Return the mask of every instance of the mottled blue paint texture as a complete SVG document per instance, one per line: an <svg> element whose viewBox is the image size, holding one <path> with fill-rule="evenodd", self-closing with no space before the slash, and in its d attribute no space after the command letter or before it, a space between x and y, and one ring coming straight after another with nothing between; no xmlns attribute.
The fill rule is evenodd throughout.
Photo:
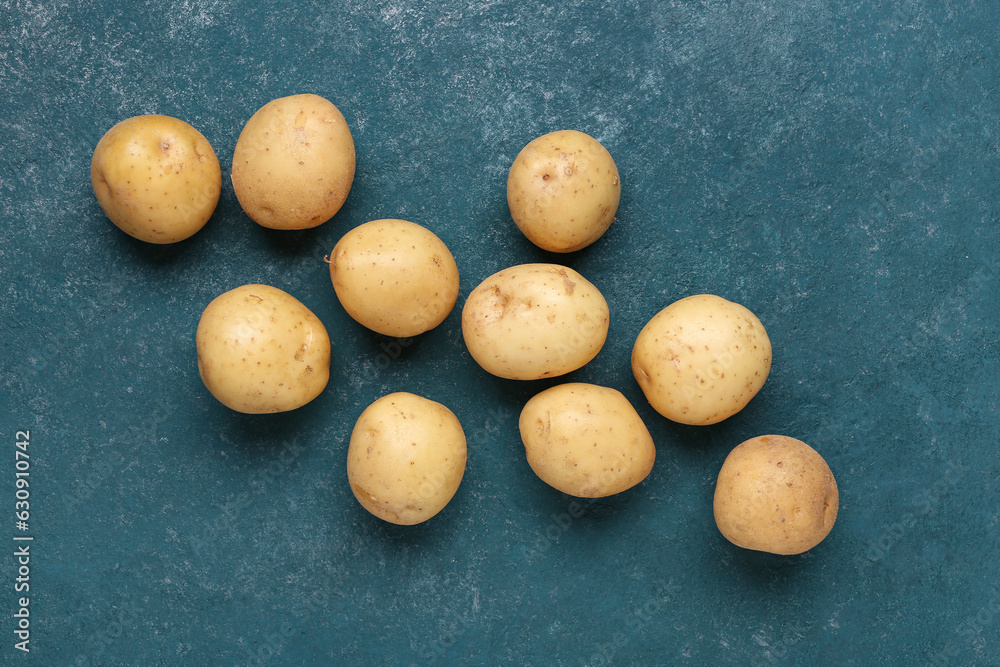
<svg viewBox="0 0 1000 667"><path fill-rule="evenodd" d="M491 2L249 2L244 0L0 2L0 360L0 504L2 553L14 553L14 431L32 431L32 653L14 650L15 559L0 557L0 663L13 665L437 664L996 664L1000 655L1000 407L1000 99L999 6L993 2L831 0ZM353 129L359 162L354 187L342 212L318 229L288 234L261 229L242 213L226 178L216 215L198 235L174 247L150 246L124 236L101 213L88 181L91 152L103 133L124 117L157 112L188 120L213 143L226 174L242 123L266 101L299 92L319 93L339 106ZM612 307L609 341L593 363L565 378L616 387L636 405L659 452L651 477L624 495L596 501L573 500L541 484L525 462L516 419L526 399L556 381L521 383L486 376L463 348L459 309L472 288L495 270L529 261L565 261L601 289ZM332 381L322 397L292 414L241 416L214 402L197 377L193 336L201 311L217 294L249 281L273 284L296 295L324 321L334 342ZM746 410L718 426L674 426L652 411L629 373L633 339L651 315L675 299L707 291L741 302L761 318L775 347L772 377ZM403 528L381 523L357 505L345 480L346 447L353 422L368 403L396 389L412 391L450 406L466 429L470 456L464 483L447 510L423 526ZM323 258L347 229L383 216L408 219L431 228L453 249L463 280L458 307L440 327L405 345L359 328L336 301ZM829 538L805 556L777 557L742 551L720 537L710 511L716 473L732 446L766 432L798 436L826 457L841 487L841 514ZM624 183L618 219L598 244L569 256L548 255L527 243L510 220L505 197L506 172L522 145L542 133L567 127L596 136L615 157Z"/></svg>

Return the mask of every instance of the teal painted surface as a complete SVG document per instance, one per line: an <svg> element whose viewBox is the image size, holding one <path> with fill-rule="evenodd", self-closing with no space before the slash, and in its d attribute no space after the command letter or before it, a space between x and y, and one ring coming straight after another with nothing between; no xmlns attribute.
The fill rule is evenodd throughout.
<svg viewBox="0 0 1000 667"><path fill-rule="evenodd" d="M15 431L31 431L31 654L14 650L16 559L2 559L3 664L895 664L1000 662L1000 466L998 462L1000 105L996 4L981 2L775 2L415 3L105 2L69 4L0 2L0 222L3 450L0 454L0 536L14 553ZM104 218L91 191L88 166L95 143L116 121L142 113L177 115L211 140L227 176L238 131L259 105L299 91L323 94L341 109L354 131L359 167L348 203L333 220L310 232L276 233L257 227L242 213L227 181L216 215L197 236L173 247L154 247L127 238ZM564 261L602 289L612 307L609 341L593 363L565 378L614 386L632 400L654 435L659 454L651 477L628 493L598 501L576 501L544 486L526 466L516 418L526 399L556 382L518 383L487 376L461 342L460 308L471 289L495 270L529 261ZM324 321L334 341L333 377L324 395L295 413L255 418L230 412L211 398L197 376L193 339L200 312L215 295L246 282L266 282L295 294ZM673 425L652 412L629 373L630 346L647 319L675 299L705 291L749 306L766 325L775 349L772 376L748 409L720 425L701 428ZM444 513L418 528L384 525L358 506L345 480L346 446L355 419L371 401L400 389L446 403L461 419L471 448L463 486ZM452 249L463 277L459 305L443 325L406 345L361 329L338 306L323 258L346 230L381 216L410 219L434 230ZM841 513L830 537L807 555L783 558L741 551L720 537L710 513L715 476L729 450L747 437L779 432L806 440L828 460L841 488ZM616 158L624 186L618 220L597 244L571 256L549 255L531 246L511 223L505 201L506 172L522 145L546 131L574 128L596 136Z"/></svg>

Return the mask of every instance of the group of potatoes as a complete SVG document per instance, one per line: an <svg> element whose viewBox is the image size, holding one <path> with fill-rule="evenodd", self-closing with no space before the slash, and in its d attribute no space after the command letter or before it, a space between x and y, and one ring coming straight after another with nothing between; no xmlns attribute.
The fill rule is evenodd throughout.
<svg viewBox="0 0 1000 667"><path fill-rule="evenodd" d="M246 414L294 410L323 392L330 377L331 342L323 323L302 303L277 287L255 284L238 287L215 298L203 311L196 333L198 370L206 387L223 405ZM739 412L763 386L771 366L771 344L761 321L747 308L714 295L695 295L677 301L656 314L636 337L631 360L633 374L653 408L671 421L694 425L714 424ZM487 278L471 292L462 309L462 332L469 354L488 373L516 381L563 376L586 365L603 348L609 328L609 306L598 288L569 266L539 263L511 266ZM317 95L305 94L279 98L263 106L246 122L234 149L231 182L241 207L257 224L274 229L306 229L325 223L342 207L353 183L356 160L353 138L345 118L331 102ZM221 168L211 145L193 126L173 117L150 115L126 119L107 132L95 148L91 174L94 191L105 214L128 235L152 243L173 243L194 235L212 216L221 194ZM378 517L397 524L419 524L441 511L456 493L466 468L467 442L458 418L443 404L401 391L378 399L360 414L350 439L346 472L359 504ZM540 392L525 404L518 423L528 463L541 480L561 491L578 497L601 497L622 492L645 480L652 468L657 450L643 420L621 391L592 384L564 383ZM459 271L449 248L430 229L402 219L371 220L344 234L327 258L334 292L347 313L361 325L387 336L412 337L438 326L454 308L459 294ZM763 436L746 441L730 453L719 474L714 501L715 521L725 537L741 547L784 554L802 553L819 543L831 530L838 508L838 489L826 461L804 442L785 436ZM545 134L526 145L510 167L506 192L512 219L530 241L549 252L570 253L596 242L615 220L621 193L620 176L611 155L597 140L581 132L566 130Z"/></svg>

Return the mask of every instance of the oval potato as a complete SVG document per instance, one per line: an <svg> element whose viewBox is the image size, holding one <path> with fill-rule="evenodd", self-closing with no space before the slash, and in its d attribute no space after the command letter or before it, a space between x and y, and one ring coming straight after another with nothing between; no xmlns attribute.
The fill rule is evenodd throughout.
<svg viewBox="0 0 1000 667"><path fill-rule="evenodd" d="M839 508L839 491L831 470L821 455L802 441L783 435L764 435L743 442L728 455L719 473L713 502L714 516L720 532L731 542L743 548L784 555L801 554L819 544L832 530Z"/></svg>
<svg viewBox="0 0 1000 667"><path fill-rule="evenodd" d="M396 392L378 399L362 412L352 432L347 457L348 481L358 502L369 512L383 520L400 525L413 525L427 520L439 513L453 498L463 478L467 459L466 438L457 417L444 405L407 392Z"/></svg>
<svg viewBox="0 0 1000 667"><path fill-rule="evenodd" d="M565 253L582 249L599 239L614 221L620 200L621 188L618 170L612 157L602 144L587 134L573 130L561 130L543 135L528 143L517 156L508 174L507 195L510 212L517 227L536 245L548 251Z"/></svg>
<svg viewBox="0 0 1000 667"><path fill-rule="evenodd" d="M330 257L330 275L339 301L351 317L369 329L388 336L408 337L417 335L438 326L454 308L459 292L459 273L454 258L444 242L428 229L412 222L395 219L370 221L346 233L335 246Z"/></svg>
<svg viewBox="0 0 1000 667"><path fill-rule="evenodd" d="M639 415L625 396L615 389L584 383L568 383L550 388L536 395L526 403L520 415L519 428L529 465L539 478L558 490L574 496L592 498L609 496L626 490L645 480L653 467L656 451L652 437Z"/></svg>
<svg viewBox="0 0 1000 667"><path fill-rule="evenodd" d="M745 307L714 295L695 295L676 301L655 315L641 331L634 345L631 360L633 374L653 408L669 419L683 424L702 425L717 423L741 411L762 387L770 371L772 350L770 341L760 320Z"/></svg>
<svg viewBox="0 0 1000 667"><path fill-rule="evenodd" d="M103 211L118 228L134 238L154 244L169 244L187 239L204 227L217 207L221 192L221 171L218 159L210 143L197 129L182 120L164 115L141 115L123 120L110 129L99 141L92 156L91 171L92 188Z"/></svg>
<svg viewBox="0 0 1000 667"><path fill-rule="evenodd" d="M253 414L281 412L301 407L319 395L328 383L331 353L330 339L324 325L306 306L282 290L267 285L251 284L233 289L214 299L203 312L196 333L199 373L205 385L216 399L236 411Z"/></svg>
<svg viewBox="0 0 1000 667"><path fill-rule="evenodd" d="M333 217L345 202L353 182L356 166L355 148L350 128L339 109L323 97L312 94L299 94L273 100L256 111L242 129L234 150L231 179L239 203L249 217L262 226L277 229L302 229L316 227Z"/></svg>
<svg viewBox="0 0 1000 667"><path fill-rule="evenodd" d="M580 368L596 356L606 340L609 324L609 306L600 291L577 272L567 267L553 264L525 264L507 268L489 277L473 290L463 308L462 321L463 335L467 348L480 366L491 374L508 379L529 380L559 376Z"/></svg>

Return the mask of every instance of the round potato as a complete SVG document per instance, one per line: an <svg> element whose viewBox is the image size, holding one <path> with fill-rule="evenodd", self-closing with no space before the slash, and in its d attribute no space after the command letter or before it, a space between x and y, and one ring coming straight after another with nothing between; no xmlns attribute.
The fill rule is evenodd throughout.
<svg viewBox="0 0 1000 667"><path fill-rule="evenodd" d="M439 513L453 498L463 478L467 457L466 438L457 417L444 405L410 393L396 392L378 399L362 412L353 430L348 450L347 465L348 480L355 497L366 510L383 520L400 525L413 525L427 520Z"/></svg>
<svg viewBox="0 0 1000 667"><path fill-rule="evenodd" d="M697 295L682 299L668 306L651 319L639 334L633 348L631 363L633 374L653 408L669 419L683 424L702 425L717 423L741 411L762 387L770 371L772 348L766 332L759 319L745 307L713 295Z"/></svg>
<svg viewBox="0 0 1000 667"><path fill-rule="evenodd" d="M344 117L337 107L324 98L313 94L300 94L273 100L254 113L242 130L234 151L231 179L239 203L250 218L264 227L278 229L302 229L315 227L332 218L343 205L352 186L356 165L356 156L352 134Z"/></svg>
<svg viewBox="0 0 1000 667"><path fill-rule="evenodd" d="M562 130L543 135L528 143L517 156L509 172L507 187L508 204L514 222L530 241L546 250L563 253L579 250L591 244L603 235L614 220L619 205L621 189L619 173L611 155L597 140L584 133L572 130Z"/></svg>
<svg viewBox="0 0 1000 667"><path fill-rule="evenodd" d="M473 290L463 307L462 322L464 340L472 356L483 369L497 376L510 379L529 380L559 376L580 368L596 356L606 340L609 324L609 306L600 291L577 272L567 267L551 264L527 264L507 268L489 277Z"/></svg>
<svg viewBox="0 0 1000 667"><path fill-rule="evenodd" d="M204 383L215 398L233 410L252 414L282 412L301 407L319 395L328 383L331 352L330 338L323 324L306 306L284 291L267 285L252 284L242 286L220 295L208 305L201 316L196 335L199 372Z"/></svg>
<svg viewBox="0 0 1000 667"><path fill-rule="evenodd" d="M615 389L584 383L569 383L550 388L531 398L523 408L518 422L529 465L539 478L559 491L578 497L595 498L617 494L634 486L646 478L652 469L656 452L652 437L639 415L625 396Z"/></svg>
<svg viewBox="0 0 1000 667"><path fill-rule="evenodd" d="M170 244L187 239L204 227L216 208L221 193L221 169L216 154L207 139L191 125L176 118L160 115L141 115L123 120L110 129L99 141L92 156L91 171L92 188L103 211L116 226L132 237L155 244Z"/></svg>
<svg viewBox="0 0 1000 667"><path fill-rule="evenodd" d="M350 316L369 329L389 336L406 337L418 335L439 325L453 309L459 293L459 273L454 258L445 244L431 231L412 222L395 219L369 221L345 234L332 250L329 263L332 282L338 299Z"/></svg>
<svg viewBox="0 0 1000 667"><path fill-rule="evenodd" d="M839 507L839 491L831 470L821 455L802 441L782 435L764 435L745 441L730 453L720 470L714 497L714 515L718 528L729 541L743 548L785 555L799 554L816 546L829 534L835 522Z"/></svg>

